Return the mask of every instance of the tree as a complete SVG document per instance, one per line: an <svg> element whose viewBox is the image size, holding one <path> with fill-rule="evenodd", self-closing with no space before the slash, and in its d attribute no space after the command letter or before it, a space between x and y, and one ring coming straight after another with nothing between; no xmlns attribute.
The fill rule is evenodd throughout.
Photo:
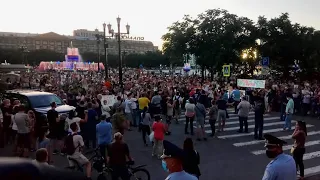
<svg viewBox="0 0 320 180"><path fill-rule="evenodd" d="M1 63L5 63L3 62L7 61L7 63L16 64L21 64L23 61L23 56L22 52L17 49L0 49L0 57Z"/></svg>
<svg viewBox="0 0 320 180"><path fill-rule="evenodd" d="M170 59L172 64L175 65L183 65L183 55L188 54L190 51L190 46L189 44L194 36L196 30L194 26L194 21L190 16L186 15L185 15L181 21L178 21L172 24L168 29L169 32L162 36L162 40L164 41L163 46L162 48L165 55Z"/></svg>
<svg viewBox="0 0 320 180"><path fill-rule="evenodd" d="M159 67L160 64L169 66L170 64L169 59L164 56L161 51L157 51L155 52L147 52L144 54L130 54L124 57L124 64L129 67L137 68L141 65L144 67Z"/></svg>
<svg viewBox="0 0 320 180"><path fill-rule="evenodd" d="M259 17L256 24L251 20L245 17L239 17L225 10L217 9L211 9L200 14L194 19L187 15L180 21L175 22L168 28L169 32L162 37L164 41L163 48L165 53L171 62L177 62L181 63L183 55L188 54L194 54L197 59L197 64L201 66L202 70L209 69L212 74L220 71L223 64L231 64L234 69L232 71L236 73L245 72L243 73L253 75L253 72L263 57L270 57L270 68L281 73L283 77L288 78L291 73L295 72L294 64L299 64L302 74L313 74L319 69L320 63L316 60L320 58L320 33L314 30L313 28L291 23L288 13L284 13L277 17L269 20L262 16ZM242 58L244 50L253 58Z"/></svg>
<svg viewBox="0 0 320 180"><path fill-rule="evenodd" d="M303 62L303 66L307 67L308 62L311 55L313 51L309 44L313 34L314 30L313 28L305 27L298 24L292 24L289 18L289 13L284 13L279 16L268 21L265 17L259 17L257 25L260 33L260 37L263 43L261 46L261 55L270 57L270 67L275 70L282 73L283 77L287 78L290 76L290 72L294 70L293 66L295 63L295 61Z"/></svg>

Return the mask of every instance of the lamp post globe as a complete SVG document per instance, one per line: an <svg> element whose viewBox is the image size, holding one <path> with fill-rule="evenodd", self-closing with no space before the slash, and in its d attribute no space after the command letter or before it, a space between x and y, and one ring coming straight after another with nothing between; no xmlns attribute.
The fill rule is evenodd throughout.
<svg viewBox="0 0 320 180"><path fill-rule="evenodd" d="M130 25L128 23L126 26L127 34L130 34Z"/></svg>
<svg viewBox="0 0 320 180"><path fill-rule="evenodd" d="M110 23L106 26L108 27L108 31L110 34L112 30L111 27L112 27Z"/></svg>
<svg viewBox="0 0 320 180"><path fill-rule="evenodd" d="M117 20L117 24L119 25L121 21L121 18L119 16L115 19Z"/></svg>

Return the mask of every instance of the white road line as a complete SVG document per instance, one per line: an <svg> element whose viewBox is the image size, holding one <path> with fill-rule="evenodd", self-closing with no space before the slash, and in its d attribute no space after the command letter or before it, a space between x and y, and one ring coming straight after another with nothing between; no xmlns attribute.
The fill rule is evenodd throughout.
<svg viewBox="0 0 320 180"><path fill-rule="evenodd" d="M319 171L320 173L320 164L319 166L315 166L310 168L305 169L305 176L306 176L318 173Z"/></svg>
<svg viewBox="0 0 320 180"><path fill-rule="evenodd" d="M254 135L254 132L250 132L252 133L242 133L227 135L218 136L218 138L223 139L231 138L242 137L247 136ZM283 128L275 128L277 129L264 130L263 133L271 133L283 131ZM309 127L313 127L313 125L308 124L306 125L309 129ZM211 130L207 130L204 132L208 133L211 133Z"/></svg>
<svg viewBox="0 0 320 180"><path fill-rule="evenodd" d="M264 123L264 127L267 127L277 125L282 125L285 123L283 122L274 122L270 123ZM231 131L239 129L239 127L232 127L228 128L224 128L224 131ZM256 126L254 125L249 125L248 128L253 128ZM294 123L296 122L291 122Z"/></svg>
<svg viewBox="0 0 320 180"><path fill-rule="evenodd" d="M238 120L239 116L238 118L238 115L236 115L232 117L229 116L228 120ZM185 121L186 119L184 115L181 117L180 116L178 120L181 121ZM253 116L252 114L247 117L249 118L254 118L254 114ZM269 114L265 114L264 117L269 116L271 115ZM208 117L210 116L206 116L206 119L210 118ZM278 119L280 120L279 116Z"/></svg>
<svg viewBox="0 0 320 180"><path fill-rule="evenodd" d="M317 151L313 152L304 154L303 159L303 160L307 160L315 158L320 157L320 151Z"/></svg>
<svg viewBox="0 0 320 180"><path fill-rule="evenodd" d="M269 121L277 119L279 119L279 117L270 117L268 118L264 118L264 121ZM231 122L226 122L225 125L229 125L238 124L240 123L237 121L233 121ZM239 129L239 127L233 127L229 128L225 128L225 131L228 131L228 129L234 130L234 128L237 129ZM273 125L284 124L284 122L273 122L277 124L275 124ZM249 125L248 128L254 128L254 125ZM267 123L263 125L265 126L272 126L270 123L270 125ZM210 127L210 124L205 124L205 127ZM254 120L248 120L248 124L250 122L254 122ZM218 125L218 122L215 123Z"/></svg>
<svg viewBox="0 0 320 180"><path fill-rule="evenodd" d="M241 142L232 144L235 145L233 146L239 147L251 145L262 143L266 142L263 140L252 140L254 141ZM310 131L309 133L308 131L308 136L315 135L319 135L320 133L320 131ZM286 135L288 136L283 136L277 138L284 140L292 139L292 136L290 135Z"/></svg>
<svg viewBox="0 0 320 180"><path fill-rule="evenodd" d="M320 144L320 140L316 140L314 141L309 141L305 143L306 148L308 146L318 145ZM265 150L258 150L256 151L252 151L251 153L255 155L260 155L265 153ZM283 146L283 150L290 150L293 146L293 144L289 145Z"/></svg>

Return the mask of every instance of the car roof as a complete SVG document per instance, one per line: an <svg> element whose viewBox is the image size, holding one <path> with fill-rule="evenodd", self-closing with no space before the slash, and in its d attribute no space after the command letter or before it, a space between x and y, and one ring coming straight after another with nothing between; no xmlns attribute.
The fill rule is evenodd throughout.
<svg viewBox="0 0 320 180"><path fill-rule="evenodd" d="M19 90L21 89L17 89L15 90L9 90L5 92L7 93L16 94L20 94L26 96L34 96L49 95L53 95L53 93L46 92L34 90L29 90L23 89Z"/></svg>

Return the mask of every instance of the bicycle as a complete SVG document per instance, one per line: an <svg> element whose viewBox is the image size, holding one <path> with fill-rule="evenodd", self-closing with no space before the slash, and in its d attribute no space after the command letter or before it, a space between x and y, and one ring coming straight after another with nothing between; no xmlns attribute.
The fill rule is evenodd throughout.
<svg viewBox="0 0 320 180"><path fill-rule="evenodd" d="M96 170L99 174L97 178L99 180L107 180L106 175L110 175L113 171L110 167L105 164L105 159L101 156L99 148L84 153L85 155L94 153L94 155L89 158L89 161L93 163L91 163L92 168ZM151 178L150 173L144 167L148 166L146 165L141 165L134 167L133 168L134 162L130 161L128 162L127 163L127 167L129 174L130 178L134 178L134 180L150 180ZM84 172L83 167L85 165L80 165L76 160L71 157L67 158L71 161L76 165L74 166L65 167L68 169L77 171ZM144 178L140 178L142 177L137 175L141 172L145 175Z"/></svg>
<svg viewBox="0 0 320 180"><path fill-rule="evenodd" d="M134 167L133 166L134 162L131 161L127 162L127 167L129 175L129 179L140 180L150 180L151 178L149 171L143 167L145 167L148 165L141 165ZM97 180L106 180L106 174L112 173L112 169L109 167L105 167L102 172L98 174ZM139 173L141 173L145 176L139 176Z"/></svg>
<svg viewBox="0 0 320 180"><path fill-rule="evenodd" d="M91 166L93 166L93 163L94 161L98 161L103 157L100 154L100 152L99 147L93 150L89 151L83 154L86 155L94 153L95 154L88 159L91 163ZM68 157L68 161L69 160L75 165L73 166L67 166L66 169L76 171L84 172L83 167L85 166L80 164L79 164L77 160L71 157Z"/></svg>

